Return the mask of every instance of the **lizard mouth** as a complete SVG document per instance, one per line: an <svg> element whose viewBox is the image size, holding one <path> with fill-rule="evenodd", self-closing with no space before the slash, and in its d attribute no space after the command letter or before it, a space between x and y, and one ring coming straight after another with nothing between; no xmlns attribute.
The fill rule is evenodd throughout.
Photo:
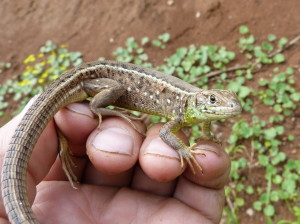
<svg viewBox="0 0 300 224"><path fill-rule="evenodd" d="M218 109L216 108L206 108L202 110L203 113L212 115L229 116L235 116L241 113L242 110L241 107L235 108L236 109L225 107L218 107Z"/></svg>

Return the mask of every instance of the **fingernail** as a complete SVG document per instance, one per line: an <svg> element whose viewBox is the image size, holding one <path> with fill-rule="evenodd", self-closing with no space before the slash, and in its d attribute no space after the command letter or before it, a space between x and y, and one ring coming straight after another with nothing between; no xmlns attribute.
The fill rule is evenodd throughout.
<svg viewBox="0 0 300 224"><path fill-rule="evenodd" d="M92 118L95 118L95 116L92 112L89 107L89 104L85 103L72 103L65 107L69 110L76 113L85 115Z"/></svg>
<svg viewBox="0 0 300 224"><path fill-rule="evenodd" d="M170 146L167 145L162 139L158 137L159 138L154 138L148 145L145 151L145 154L151 154L156 155L173 158L179 159L179 156L175 149L170 150Z"/></svg>
<svg viewBox="0 0 300 224"><path fill-rule="evenodd" d="M103 151L114 153L129 155L133 155L133 148L134 144L133 142L133 138L127 130L120 128L108 128L106 129L100 129L98 133L94 138L92 141L92 145L97 149Z"/></svg>

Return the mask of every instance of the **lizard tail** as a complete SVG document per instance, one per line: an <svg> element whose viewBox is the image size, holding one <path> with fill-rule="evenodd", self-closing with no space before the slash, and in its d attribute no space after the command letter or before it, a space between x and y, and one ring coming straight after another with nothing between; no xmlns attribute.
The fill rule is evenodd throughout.
<svg viewBox="0 0 300 224"><path fill-rule="evenodd" d="M26 180L28 163L34 147L43 130L44 130L46 126L60 108L72 102L84 100L83 99L87 96L80 87L81 86L74 83L74 79L70 81L59 79L54 82L38 97L25 114L14 133L10 142L9 147L5 155L2 171L2 184L1 188L3 201L6 212L11 223L16 224L22 223L31 224L39 224L33 212L27 196L27 185ZM64 91L66 88L66 84L73 91Z"/></svg>

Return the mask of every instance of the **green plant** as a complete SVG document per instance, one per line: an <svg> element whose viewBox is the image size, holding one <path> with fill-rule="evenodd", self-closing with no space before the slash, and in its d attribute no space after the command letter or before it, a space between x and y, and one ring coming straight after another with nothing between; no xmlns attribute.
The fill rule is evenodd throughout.
<svg viewBox="0 0 300 224"><path fill-rule="evenodd" d="M0 75L3 71L4 70L10 69L9 68L13 65L9 62L4 62L0 61Z"/></svg>
<svg viewBox="0 0 300 224"><path fill-rule="evenodd" d="M64 44L58 47L50 41L47 41L44 46L40 47L40 51L37 55L33 54L28 55L23 61L25 68L21 75L17 79L9 80L0 87L0 115L3 116L8 105L9 96L13 96L13 100L19 102L20 105L16 112L20 111L23 107L28 101L31 97L42 92L45 85L57 78L60 75L71 65L75 66L82 63L81 53L77 52L69 52Z"/></svg>

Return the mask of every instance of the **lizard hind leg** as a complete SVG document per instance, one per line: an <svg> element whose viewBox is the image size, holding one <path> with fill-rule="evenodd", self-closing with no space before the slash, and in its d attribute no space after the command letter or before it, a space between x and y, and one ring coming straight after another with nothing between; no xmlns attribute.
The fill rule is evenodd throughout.
<svg viewBox="0 0 300 224"><path fill-rule="evenodd" d="M77 189L76 185L75 187L75 182L78 182L78 180L75 174L74 173L73 168L76 167L76 166L71 158L73 154L69 148L67 139L66 138L58 128L56 128L57 130L58 139L59 143L59 155L61 160L62 166L62 168L68 179L71 185L74 189Z"/></svg>
<svg viewBox="0 0 300 224"><path fill-rule="evenodd" d="M203 122L201 125L202 133L200 134L202 134L198 139L198 140L211 141L212 141L220 145L222 145L222 142L213 135L211 133L211 122Z"/></svg>
<svg viewBox="0 0 300 224"><path fill-rule="evenodd" d="M144 136L146 136L145 135L144 131L140 130L135 124L132 120L139 120L141 119L137 117L133 117L133 116L123 112L123 111L116 110L105 108L94 108L93 111L94 113L98 114L99 118L99 126L102 119L102 116L115 116L120 117L125 120L140 134Z"/></svg>
<svg viewBox="0 0 300 224"><path fill-rule="evenodd" d="M137 120L137 118L127 114L123 111L119 111L106 108L107 106L112 105L124 94L126 90L123 85L114 80L105 78L101 78L97 79L87 80L84 83L84 88L86 92L89 96L93 96L92 102L91 100L90 105L92 111L99 116L99 126L102 120L102 116L117 116L122 118L129 122L131 126L141 134L145 137L145 133L137 128L137 127L132 120Z"/></svg>

